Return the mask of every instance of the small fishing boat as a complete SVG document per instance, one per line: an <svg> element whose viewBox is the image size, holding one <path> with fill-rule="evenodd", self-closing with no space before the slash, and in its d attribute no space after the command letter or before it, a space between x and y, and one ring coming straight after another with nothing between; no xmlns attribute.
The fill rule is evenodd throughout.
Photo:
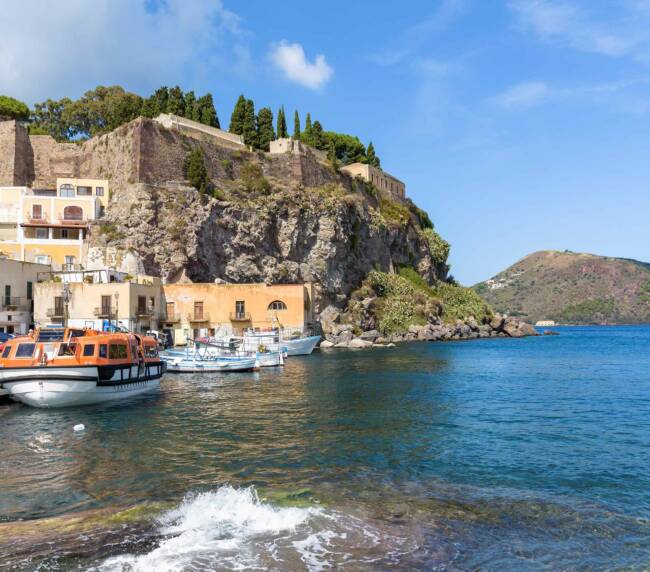
<svg viewBox="0 0 650 572"><path fill-rule="evenodd" d="M296 338L283 340L281 343L286 348L288 356L307 355L311 354L321 339L321 336L307 336Z"/></svg>
<svg viewBox="0 0 650 572"><path fill-rule="evenodd" d="M196 373L237 372L250 371L260 366L254 358L239 358L233 359L225 358L203 359L197 359L191 356L185 356L163 355L162 358L167 364L167 371L171 373Z"/></svg>
<svg viewBox="0 0 650 572"><path fill-rule="evenodd" d="M302 333L295 335L291 333L287 336L287 332L277 328L267 330L246 330L242 338L244 348L262 346L273 351L281 351L287 356L310 355L320 340L321 336L307 336Z"/></svg>
<svg viewBox="0 0 650 572"><path fill-rule="evenodd" d="M58 407L93 404L127 398L156 390L159 386L159 381L166 369L166 364L160 359L156 339L125 332L110 333L87 329L55 328L48 327L7 341L0 355L0 387L6 389L12 399L37 407Z"/></svg>
<svg viewBox="0 0 650 572"><path fill-rule="evenodd" d="M253 358L257 363L257 367L271 367L283 365L286 351L278 345L269 347L262 344L246 344L243 338L231 336L226 338L210 341L198 339L189 340L192 345L182 350L167 350L161 355L166 356L184 356L191 359L206 360L222 359L226 358L234 360Z"/></svg>

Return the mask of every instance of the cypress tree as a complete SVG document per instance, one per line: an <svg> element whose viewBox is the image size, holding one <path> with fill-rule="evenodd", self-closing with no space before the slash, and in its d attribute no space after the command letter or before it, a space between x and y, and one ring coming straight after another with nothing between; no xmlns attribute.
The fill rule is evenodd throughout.
<svg viewBox="0 0 650 572"><path fill-rule="evenodd" d="M376 155L373 143L371 141L367 148L366 152L367 162L372 166L379 168L380 166L380 159Z"/></svg>
<svg viewBox="0 0 650 572"><path fill-rule="evenodd" d="M198 121L206 125L219 128L220 124L218 118L211 93L208 93L197 99L197 113L199 117Z"/></svg>
<svg viewBox="0 0 650 572"><path fill-rule="evenodd" d="M244 110L244 117L242 129L242 133L245 144L255 148L259 146L257 139L257 130L254 104L253 100L249 99L245 101Z"/></svg>
<svg viewBox="0 0 650 572"><path fill-rule="evenodd" d="M310 113L307 113L305 123L305 127L301 134L301 140L307 145L314 146L313 141L313 131L311 117Z"/></svg>
<svg viewBox="0 0 650 572"><path fill-rule="evenodd" d="M294 120L293 139L296 140L300 140L301 136L300 121L299 115L297 110L295 110L294 115Z"/></svg>
<svg viewBox="0 0 650 572"><path fill-rule="evenodd" d="M185 170L186 176L191 186L198 190L202 194L207 194L210 189L210 182L204 162L203 154L200 147L196 147L188 153L185 163Z"/></svg>
<svg viewBox="0 0 650 572"><path fill-rule="evenodd" d="M243 94L239 96L239 97L235 105L231 118L229 129L231 133L239 134L239 135L243 134L244 122L246 114L246 100Z"/></svg>
<svg viewBox="0 0 650 572"><path fill-rule="evenodd" d="M286 120L284 108L282 105L278 112L277 121L277 138L285 138L288 136Z"/></svg>
<svg viewBox="0 0 650 572"><path fill-rule="evenodd" d="M185 110L184 117L185 117L191 120L198 121L197 107L196 102L196 97L194 91L190 91L185 94Z"/></svg>
<svg viewBox="0 0 650 572"><path fill-rule="evenodd" d="M323 134L323 129L319 121L315 121L312 128L311 138L313 142L312 144L316 149L326 150L326 143Z"/></svg>
<svg viewBox="0 0 650 572"><path fill-rule="evenodd" d="M273 126L273 114L271 108L265 107L258 112L257 121L257 142L260 149L267 151L269 151L269 143L275 139L275 134Z"/></svg>
<svg viewBox="0 0 650 572"><path fill-rule="evenodd" d="M179 116L184 116L185 112L185 102L184 95L182 90L179 86L175 86L169 90L168 95L166 107L166 112Z"/></svg>

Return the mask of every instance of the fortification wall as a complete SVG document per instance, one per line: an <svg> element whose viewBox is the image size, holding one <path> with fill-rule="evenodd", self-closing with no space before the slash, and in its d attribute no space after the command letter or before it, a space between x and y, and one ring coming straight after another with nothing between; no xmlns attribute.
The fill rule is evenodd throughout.
<svg viewBox="0 0 650 572"><path fill-rule="evenodd" d="M0 185L11 186L30 186L34 177L34 161L27 130L23 125L13 120L0 122Z"/></svg>
<svg viewBox="0 0 650 572"><path fill-rule="evenodd" d="M80 148L76 143L59 143L52 137L48 135L31 135L29 139L29 146L33 155L33 180L31 184L34 188L55 188L57 177L77 177Z"/></svg>

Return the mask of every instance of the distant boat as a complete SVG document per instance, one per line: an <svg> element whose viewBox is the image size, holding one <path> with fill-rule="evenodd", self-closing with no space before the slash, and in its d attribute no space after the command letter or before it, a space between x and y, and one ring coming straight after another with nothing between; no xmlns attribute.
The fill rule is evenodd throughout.
<svg viewBox="0 0 650 572"><path fill-rule="evenodd" d="M553 327L556 325L555 321L551 320L540 320L536 322L535 326L538 327Z"/></svg>
<svg viewBox="0 0 650 572"><path fill-rule="evenodd" d="M179 356L167 354L161 356L167 365L167 371L171 373L194 373L239 372L250 371L260 366L255 358L236 358L216 357L212 359L198 359L194 356L189 355L185 356Z"/></svg>
<svg viewBox="0 0 650 572"><path fill-rule="evenodd" d="M284 340L280 343L287 348L287 356L307 355L311 354L321 339L321 336L308 336L294 339Z"/></svg>

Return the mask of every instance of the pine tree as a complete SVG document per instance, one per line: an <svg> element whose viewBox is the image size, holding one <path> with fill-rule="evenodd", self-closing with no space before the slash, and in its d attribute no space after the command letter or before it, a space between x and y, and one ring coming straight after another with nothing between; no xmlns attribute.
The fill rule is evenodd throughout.
<svg viewBox="0 0 650 572"><path fill-rule="evenodd" d="M311 138L313 142L312 144L316 149L326 150L326 142L323 135L323 129L319 121L315 121L312 128Z"/></svg>
<svg viewBox="0 0 650 572"><path fill-rule="evenodd" d="M166 107L166 112L172 114L179 116L184 116L185 112L185 102L184 95L182 90L179 86L175 86L169 90L168 95Z"/></svg>
<svg viewBox="0 0 650 572"><path fill-rule="evenodd" d="M239 135L243 134L244 121L246 114L246 100L243 94L239 96L239 97L235 105L231 118L229 129L231 133L239 134Z"/></svg>
<svg viewBox="0 0 650 572"><path fill-rule="evenodd" d="M260 149L267 151L269 151L269 143L275 139L275 134L273 126L273 114L271 108L265 107L258 112L257 121L257 143Z"/></svg>
<svg viewBox="0 0 650 572"><path fill-rule="evenodd" d="M184 117L194 121L198 121L198 117L196 101L196 97L194 91L190 91L185 94L185 110Z"/></svg>
<svg viewBox="0 0 650 572"><path fill-rule="evenodd" d="M199 117L198 121L206 125L219 128L220 125L211 92L199 97L197 101L197 113Z"/></svg>
<svg viewBox="0 0 650 572"><path fill-rule="evenodd" d="M278 112L277 121L277 138L284 138L288 137L287 127L285 113L284 108L282 105Z"/></svg>
<svg viewBox="0 0 650 572"><path fill-rule="evenodd" d="M169 96L169 91L167 87L164 86L159 88L144 102L142 110L143 115L147 117L156 117L162 113L167 113L167 104Z"/></svg>
<svg viewBox="0 0 650 572"><path fill-rule="evenodd" d="M296 140L300 140L301 136L300 121L299 114L297 110L295 110L294 115L294 120L293 139Z"/></svg>
<svg viewBox="0 0 650 572"><path fill-rule="evenodd" d="M242 129L242 134L244 139L244 143L254 148L258 147L256 119L253 99L249 99L245 101L244 112L244 117Z"/></svg>
<svg viewBox="0 0 650 572"><path fill-rule="evenodd" d="M370 142L367 148L366 153L367 161L369 165L379 168L380 166L380 159L376 156L374 146L372 142Z"/></svg>

